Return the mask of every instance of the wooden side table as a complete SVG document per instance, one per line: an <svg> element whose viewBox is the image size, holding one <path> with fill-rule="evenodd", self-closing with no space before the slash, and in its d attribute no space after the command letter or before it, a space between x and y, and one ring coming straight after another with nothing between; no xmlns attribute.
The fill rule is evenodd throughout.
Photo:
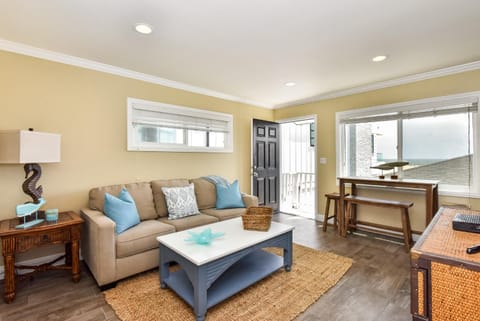
<svg viewBox="0 0 480 321"><path fill-rule="evenodd" d="M79 248L81 233L81 227L83 220L79 215L71 211L59 213L58 222L44 222L31 228L25 229L16 229L15 227L19 222L18 218L0 221L0 235L5 268L4 275L4 299L6 303L11 303L15 298L15 269L33 269L33 273L49 270L71 270L73 282L77 283L80 279ZM65 254L53 261L41 265L35 266L15 265L15 254L27 251L33 248L53 244L61 244L65 244ZM64 258L65 258L65 264L56 266L52 264Z"/></svg>
<svg viewBox="0 0 480 321"><path fill-rule="evenodd" d="M466 248L480 243L480 234L453 230L452 225L452 220L457 213L480 215L480 211L454 208L441 208L411 251L411 304L412 320L417 321L457 320L480 321L480 307L478 303L480 295L480 253L472 254L466 254Z"/></svg>

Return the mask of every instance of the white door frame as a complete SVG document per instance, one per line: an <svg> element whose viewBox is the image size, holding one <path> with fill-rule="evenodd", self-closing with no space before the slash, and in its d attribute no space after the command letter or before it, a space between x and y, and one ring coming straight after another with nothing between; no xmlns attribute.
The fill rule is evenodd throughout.
<svg viewBox="0 0 480 321"><path fill-rule="evenodd" d="M318 181L317 158L317 151L318 141L317 114L313 114L311 115L307 115L290 118L282 119L276 119L275 122L281 123L288 123L305 120L312 119L314 120L315 128L315 136L314 157L315 182L314 213L315 220L320 220L320 215L318 211ZM283 143L281 135L280 136L280 155L282 155L282 147ZM281 202L281 198L279 198L279 202ZM280 170L280 176L282 173Z"/></svg>

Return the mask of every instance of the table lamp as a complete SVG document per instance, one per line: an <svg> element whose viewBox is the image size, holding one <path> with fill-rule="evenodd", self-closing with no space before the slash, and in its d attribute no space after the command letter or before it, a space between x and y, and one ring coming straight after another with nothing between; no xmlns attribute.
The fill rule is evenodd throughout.
<svg viewBox="0 0 480 321"><path fill-rule="evenodd" d="M42 186L36 186L41 176L41 168L39 163L49 163L60 162L60 151L61 135L34 131L31 127L29 130L4 130L0 131L0 164L24 164L25 176L26 179L22 186L23 191L32 198L32 202L16 205L16 215L23 218L23 223L16 226L18 228L28 228L37 224L41 223L44 219L38 219L38 210L47 202L42 196L43 189ZM35 214L35 219L27 222L26 217Z"/></svg>

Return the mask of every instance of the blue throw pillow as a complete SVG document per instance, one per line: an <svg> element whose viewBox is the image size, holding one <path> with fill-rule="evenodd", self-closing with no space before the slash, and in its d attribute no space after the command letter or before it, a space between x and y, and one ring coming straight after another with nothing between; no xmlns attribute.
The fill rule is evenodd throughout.
<svg viewBox="0 0 480 321"><path fill-rule="evenodd" d="M222 184L216 184L216 208L218 209L237 208L241 208L245 207L239 188L238 181L236 179L233 183L227 186Z"/></svg>
<svg viewBox="0 0 480 321"><path fill-rule="evenodd" d="M140 223L140 219L135 203L133 199L127 190L123 188L117 197L114 196L108 193L105 193L104 200L104 211L107 216L113 220L116 224L116 233L119 234L128 229Z"/></svg>

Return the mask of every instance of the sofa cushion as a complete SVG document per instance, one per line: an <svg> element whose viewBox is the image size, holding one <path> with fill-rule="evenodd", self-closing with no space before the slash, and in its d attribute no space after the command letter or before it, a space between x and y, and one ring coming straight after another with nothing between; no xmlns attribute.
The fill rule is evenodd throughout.
<svg viewBox="0 0 480 321"><path fill-rule="evenodd" d="M150 183L146 182L140 182L138 183L122 184L99 187L90 190L89 195L89 205L90 209L99 210L104 212L104 196L106 192L112 195L118 195L123 187L125 187L131 195L134 200L141 220L155 219L159 216L156 213L153 201L153 195Z"/></svg>
<svg viewBox="0 0 480 321"><path fill-rule="evenodd" d="M216 217L218 219L221 221L233 218L239 217L244 214L245 214L246 210L246 208L240 208L222 209L210 208L212 209L207 209L201 210L201 213Z"/></svg>
<svg viewBox="0 0 480 321"><path fill-rule="evenodd" d="M244 203L246 208L254 206L259 206L258 196L249 195L244 193L242 193L242 199Z"/></svg>
<svg viewBox="0 0 480 321"><path fill-rule="evenodd" d="M141 221L146 220L159 218L155 209L152 190L151 186L149 182L140 182L138 183L134 183L126 184L125 186L131 195L134 200L138 210Z"/></svg>
<svg viewBox="0 0 480 321"><path fill-rule="evenodd" d="M157 214L161 217L165 217L168 216L168 211L165 196L161 189L163 187L175 187L188 186L189 184L188 179L172 179L168 180L156 180L151 182L151 186Z"/></svg>
<svg viewBox="0 0 480 321"><path fill-rule="evenodd" d="M124 232L116 237L116 257L119 258L126 257L152 249L158 248L159 244L155 237L170 233L175 232L175 228L171 225L165 224L156 220L146 220Z"/></svg>
<svg viewBox="0 0 480 321"><path fill-rule="evenodd" d="M194 184L194 188L198 206L199 210L211 208L215 208L216 204L216 193L215 184L203 178L197 178L189 181Z"/></svg>
<svg viewBox="0 0 480 321"><path fill-rule="evenodd" d="M124 187L117 197L108 193L104 195L105 201L104 199L105 214L116 223L115 232L119 234L136 225L140 223L139 215L133 199L128 191Z"/></svg>
<svg viewBox="0 0 480 321"><path fill-rule="evenodd" d="M180 187L162 187L162 190L165 196L166 201L168 210L168 219L178 219L183 218L189 216L200 214L198 209L194 191L194 186L192 182L188 186Z"/></svg>
<svg viewBox="0 0 480 321"><path fill-rule="evenodd" d="M104 203L105 193L108 193L112 195L118 195L122 189L122 188L126 187L122 184L116 184L118 185L113 185L100 187L91 189L89 192L89 208L93 210L98 210L104 212Z"/></svg>
<svg viewBox="0 0 480 321"><path fill-rule="evenodd" d="M175 227L175 231L180 231L199 226L207 224L214 223L220 221L216 217L208 215L202 214L197 214L199 215L189 216L184 218L173 220L169 220L168 218L164 217L158 219L160 222L169 224Z"/></svg>

